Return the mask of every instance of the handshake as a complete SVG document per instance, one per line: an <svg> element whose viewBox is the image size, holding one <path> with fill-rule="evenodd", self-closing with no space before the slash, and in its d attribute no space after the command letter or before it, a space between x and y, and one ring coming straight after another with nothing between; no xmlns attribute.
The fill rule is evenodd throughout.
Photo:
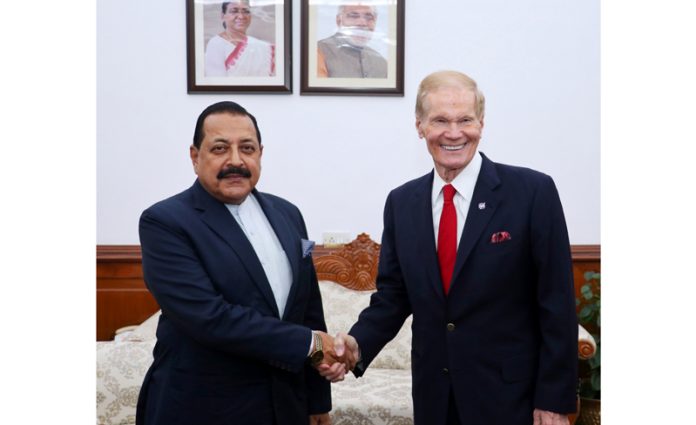
<svg viewBox="0 0 696 425"><path fill-rule="evenodd" d="M334 337L322 331L314 331L321 339L323 358L319 363L314 365L321 376L334 383L344 380L346 372L353 370L355 366L360 359L360 352L356 339L349 335L344 333L339 333Z"/></svg>

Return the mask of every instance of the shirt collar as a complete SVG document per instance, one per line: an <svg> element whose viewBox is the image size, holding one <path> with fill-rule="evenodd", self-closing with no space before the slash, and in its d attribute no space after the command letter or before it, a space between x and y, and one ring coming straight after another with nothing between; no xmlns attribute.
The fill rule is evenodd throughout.
<svg viewBox="0 0 696 425"><path fill-rule="evenodd" d="M473 196L473 193L475 186L482 164L482 160L481 156L477 150L469 164L457 175L451 183L454 187L459 195L470 202ZM443 187L447 184L439 175L435 169L432 190L432 205L435 205L437 199L441 192Z"/></svg>
<svg viewBox="0 0 696 425"><path fill-rule="evenodd" d="M235 213L239 214L243 210L255 207L258 203L254 197L253 193L249 193L249 194L242 203L238 204L231 204L225 203L225 205L231 213L235 214Z"/></svg>

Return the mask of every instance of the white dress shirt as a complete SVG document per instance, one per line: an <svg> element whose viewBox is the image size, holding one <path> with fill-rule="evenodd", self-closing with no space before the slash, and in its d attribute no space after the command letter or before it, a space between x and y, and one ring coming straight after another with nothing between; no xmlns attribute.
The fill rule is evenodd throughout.
<svg viewBox="0 0 696 425"><path fill-rule="evenodd" d="M254 195L250 194L240 205L225 204L246 235L260 261L270 285L277 305L280 316L282 319L292 282L292 269L286 254L271 225Z"/></svg>
<svg viewBox="0 0 696 425"><path fill-rule="evenodd" d="M469 164L459 173L451 183L455 187L456 191L453 201L455 206L457 219L457 248L459 244L477 180L481 168L482 158L477 150ZM438 235L440 219L444 203L444 196L441 189L447 184L435 170L434 175L432 191L432 205L433 225L436 244L436 249L438 242Z"/></svg>

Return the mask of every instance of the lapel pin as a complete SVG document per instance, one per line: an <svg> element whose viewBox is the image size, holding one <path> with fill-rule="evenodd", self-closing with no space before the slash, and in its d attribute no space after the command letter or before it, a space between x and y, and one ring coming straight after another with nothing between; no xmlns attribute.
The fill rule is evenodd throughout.
<svg viewBox="0 0 696 425"><path fill-rule="evenodd" d="M480 210L484 210L486 207L486 203L484 202L482 202L478 204L479 211Z"/></svg>

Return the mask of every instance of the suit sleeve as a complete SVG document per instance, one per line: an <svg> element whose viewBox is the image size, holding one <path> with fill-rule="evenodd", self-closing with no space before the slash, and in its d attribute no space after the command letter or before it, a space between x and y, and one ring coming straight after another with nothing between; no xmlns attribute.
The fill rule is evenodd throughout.
<svg viewBox="0 0 696 425"><path fill-rule="evenodd" d="M577 345L578 331L576 315L571 253L566 224L559 196L553 180L545 175L545 179L537 190L533 203L531 217L532 241L532 255L538 272L537 295L539 326L541 333L541 342L535 396L535 408L561 413L570 413L576 410L577 368Z"/></svg>
<svg viewBox="0 0 696 425"><path fill-rule="evenodd" d="M305 362L304 372L307 385L308 403L308 408L309 414L317 414L329 412L332 408L330 382L321 376L309 363ZM305 316L304 325L311 329L316 330L327 331L323 310L322 301L315 269L313 264L313 260L310 256L311 267L310 288L310 297ZM301 226L301 233L303 238L307 239L307 233L304 221L298 210L298 219Z"/></svg>
<svg viewBox="0 0 696 425"><path fill-rule="evenodd" d="M304 366L311 336L310 330L303 326L282 321L276 318L262 315L253 308L228 303L215 288L184 231L164 214L146 210L141 217L139 226L145 282L167 318L173 322L179 330L203 345L233 354L261 360L272 366L298 373Z"/></svg>
<svg viewBox="0 0 696 425"><path fill-rule="evenodd" d="M370 304L361 314L349 333L356 338L361 352L361 361L353 372L357 377L361 376L372 361L386 344L396 336L406 319L411 313L410 303L403 279L398 257L395 236L395 226L393 213L392 194L387 199L384 211L384 227L380 252L377 281L377 291L371 297Z"/></svg>

